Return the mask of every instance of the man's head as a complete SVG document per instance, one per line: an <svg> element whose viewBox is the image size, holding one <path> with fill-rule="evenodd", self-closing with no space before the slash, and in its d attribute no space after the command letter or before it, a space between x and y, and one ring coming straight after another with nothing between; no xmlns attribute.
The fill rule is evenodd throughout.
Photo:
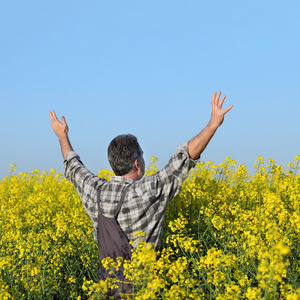
<svg viewBox="0 0 300 300"><path fill-rule="evenodd" d="M137 172L139 179L144 175L145 167L143 156L143 152L138 142L136 137L130 134L120 135L114 138L111 142L108 148L108 159L111 166L114 172L118 176L122 176Z"/></svg>

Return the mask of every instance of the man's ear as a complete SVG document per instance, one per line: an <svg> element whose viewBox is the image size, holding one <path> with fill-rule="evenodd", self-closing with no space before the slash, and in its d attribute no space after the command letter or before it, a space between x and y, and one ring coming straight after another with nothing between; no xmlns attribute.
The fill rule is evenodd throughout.
<svg viewBox="0 0 300 300"><path fill-rule="evenodd" d="M136 170L142 169L141 168L141 163L139 159L136 159L135 162L135 166Z"/></svg>

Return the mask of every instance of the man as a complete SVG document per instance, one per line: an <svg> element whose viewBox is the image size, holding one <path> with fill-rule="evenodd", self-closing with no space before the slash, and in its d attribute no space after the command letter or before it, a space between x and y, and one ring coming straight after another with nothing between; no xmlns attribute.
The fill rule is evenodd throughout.
<svg viewBox="0 0 300 300"><path fill-rule="evenodd" d="M145 164L142 150L136 138L131 135L121 135L112 140L108 148L108 158L111 166L116 175L112 177L110 182L91 173L82 163L79 157L73 150L68 138L68 127L64 117L61 118L62 122L57 119L54 111L49 112L52 127L59 140L64 160L64 168L65 176L75 187L82 200L83 206L93 223L94 237L97 242L98 236L98 205L100 205L100 214L108 218L116 218L118 225L129 240L135 241L135 235L136 231L142 231L146 234L145 238L148 243L153 243L155 250L159 249L163 231L164 216L168 204L179 192L183 182L187 177L189 171L195 164L218 128L222 123L225 115L233 106L231 105L223 111L222 106L226 96L220 99L221 93L214 92L211 100L212 105L211 118L207 126L194 138L178 147L177 152L171 158L169 162L162 170L151 176L143 177L145 170ZM120 211L116 216L115 211L123 193L124 198ZM101 197L96 202L99 189L101 189ZM105 246L98 241L99 248ZM123 192L126 186L128 191Z"/></svg>

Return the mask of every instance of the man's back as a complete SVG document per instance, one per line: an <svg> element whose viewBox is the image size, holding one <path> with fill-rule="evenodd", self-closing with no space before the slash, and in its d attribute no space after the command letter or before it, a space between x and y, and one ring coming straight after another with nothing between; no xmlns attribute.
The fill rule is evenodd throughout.
<svg viewBox="0 0 300 300"><path fill-rule="evenodd" d="M117 221L129 240L136 241L135 232L142 231L146 234L145 238L147 242L155 244L155 249L159 248L160 243L163 231L164 216L167 205L170 201L179 191L183 182L186 178L190 169L195 165L195 161L189 158L186 144L179 146L177 152L171 158L168 164L160 171L154 175L145 177L138 181L122 176L112 176L109 182L102 178L96 176L86 169L75 152L70 152L67 156L64 163L66 177L75 187L82 200L84 208L91 219L93 223L95 241L97 238L97 217L98 213L97 200L97 195L98 189L102 186L100 207L102 215L112 218L114 215L115 209L120 200L122 191L126 185L131 184L127 192L120 212L117 218Z"/></svg>

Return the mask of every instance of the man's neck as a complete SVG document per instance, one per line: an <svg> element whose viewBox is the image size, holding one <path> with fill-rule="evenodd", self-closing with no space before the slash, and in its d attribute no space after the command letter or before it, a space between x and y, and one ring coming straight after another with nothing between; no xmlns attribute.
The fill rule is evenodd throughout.
<svg viewBox="0 0 300 300"><path fill-rule="evenodd" d="M138 172L134 172L126 175L121 176L124 177L129 178L134 180L135 181L139 180L140 179L137 173Z"/></svg>

